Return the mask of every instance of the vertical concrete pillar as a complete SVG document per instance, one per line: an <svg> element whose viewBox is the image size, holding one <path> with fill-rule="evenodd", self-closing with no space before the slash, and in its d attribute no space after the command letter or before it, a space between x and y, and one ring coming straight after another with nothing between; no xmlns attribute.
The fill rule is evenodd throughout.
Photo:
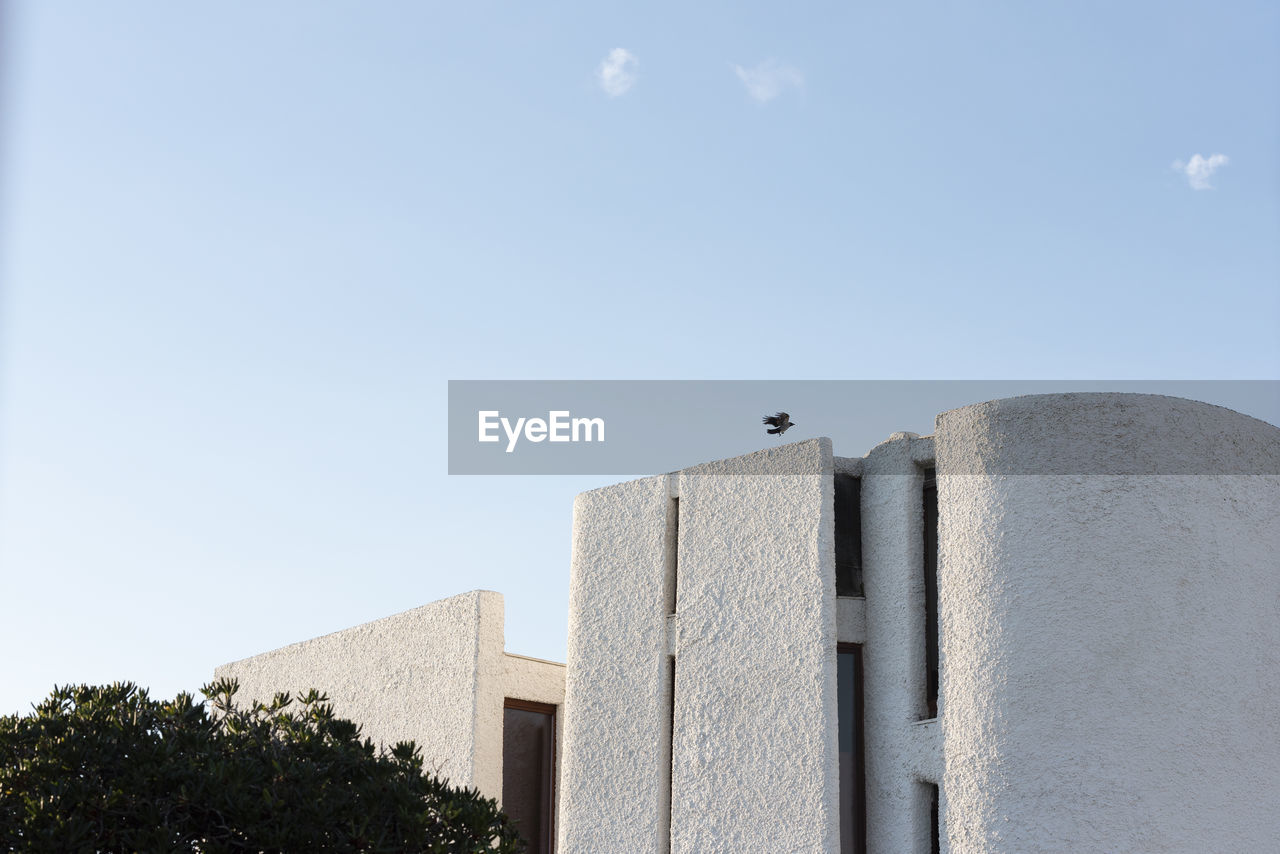
<svg viewBox="0 0 1280 854"><path fill-rule="evenodd" d="M923 577L923 538L922 465L932 461L932 441L901 432L872 450L864 460L862 483L862 538L866 608L866 644L864 648L864 691L866 784L869 850L880 852L919 852L929 837L928 812L922 800L923 783L939 781L936 724L922 722L926 715L925 591Z"/></svg>
<svg viewBox="0 0 1280 854"><path fill-rule="evenodd" d="M838 848L838 776L833 461L829 439L816 439L682 471L680 481L681 527L675 645L676 671L672 854L708 854L712 852L835 852Z"/></svg>
<svg viewBox="0 0 1280 854"><path fill-rule="evenodd" d="M1105 851L1197 854L1204 851L1275 851L1280 825L1276 803L1280 770L1280 492L1280 429L1228 410L1192 401L1150 395L1074 394L1012 398L943 413L936 424L940 479L943 603L946 831L955 854Z"/></svg>
<svg viewBox="0 0 1280 854"><path fill-rule="evenodd" d="M477 598L478 640L475 659L476 678L472 696L474 721L473 783L485 796L501 800L503 784L503 694L505 613L503 597L498 593L482 592Z"/></svg>
<svg viewBox="0 0 1280 854"><path fill-rule="evenodd" d="M666 789L671 775L661 737L670 708L667 657L667 585L671 500L666 476L641 479L581 494L575 502L569 619L569 636L558 842L559 854L592 854L596 852L663 854L668 850Z"/></svg>

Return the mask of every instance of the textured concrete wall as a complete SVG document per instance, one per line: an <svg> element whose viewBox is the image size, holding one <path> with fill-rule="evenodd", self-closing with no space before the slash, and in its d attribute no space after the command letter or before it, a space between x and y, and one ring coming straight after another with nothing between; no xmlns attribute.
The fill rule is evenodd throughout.
<svg viewBox="0 0 1280 854"><path fill-rule="evenodd" d="M478 641L475 660L476 676L473 689L474 727L473 766L472 784L485 795L501 801L503 757L503 713L505 661L504 646L504 603L501 594L487 591L477 591L478 618Z"/></svg>
<svg viewBox="0 0 1280 854"><path fill-rule="evenodd" d="M1280 430L1228 410L1182 400L1138 395L1057 395L1010 399L943 413L936 428L940 507L942 679L941 724L945 736L944 821L949 852L1185 852L1274 850L1280 831L1276 799L1280 773L1280 533Z"/></svg>
<svg viewBox="0 0 1280 854"><path fill-rule="evenodd" d="M941 746L936 722L922 722L926 715L925 594L923 568L923 470L933 462L933 440L899 432L871 451L863 461L861 494L863 567L865 595L864 697L868 849L875 852L915 852L928 850L929 817L923 784L942 782Z"/></svg>
<svg viewBox="0 0 1280 854"><path fill-rule="evenodd" d="M472 591L399 614L216 668L215 676L237 677L241 685L239 701L268 700L278 691L301 693L314 686L328 693L338 714L362 725L364 735L383 745L413 739L422 749L426 768L437 770L457 785L474 786L487 796L501 800L504 700L509 697L564 707L565 667L557 663L503 653L504 608L502 595L489 591ZM557 715L557 741L564 718Z"/></svg>
<svg viewBox="0 0 1280 854"><path fill-rule="evenodd" d="M567 679L554 664L502 654L502 597L478 591L218 669L241 679L247 697L320 686L377 741L415 738L451 779L500 797L502 698L562 704L558 839L560 854L699 854L724 851L837 852L836 640L863 643L869 848L876 853L928 851L928 783L940 783L944 852L1269 851L1280 832L1273 801L1280 776L1280 429L1216 406L1146 395L1035 395L943 412L933 437L896 434L861 459L833 458L828 440L814 440L582 494L575 505ZM938 469L941 682L937 719L925 720L922 470ZM834 597L833 471L860 475L865 602Z"/></svg>
<svg viewBox="0 0 1280 854"><path fill-rule="evenodd" d="M838 754L835 680L836 614L834 591L833 460L828 439L798 443L661 477L635 481L579 495L575 508L560 844L562 854L608 852L827 851L838 844ZM671 705L673 653L675 700Z"/></svg>
<svg viewBox="0 0 1280 854"><path fill-rule="evenodd" d="M500 593L473 591L356 627L221 666L214 677L236 677L241 684L238 701L269 700L276 692L287 691L297 694L314 687L328 693L337 714L360 722L365 736L385 745L412 738L422 749L425 764L459 785L477 786L489 797L501 797L501 763L503 603Z"/></svg>
<svg viewBox="0 0 1280 854"><path fill-rule="evenodd" d="M502 681L504 698L512 698L559 706L564 705L565 687L565 664L507 653L503 657L503 676Z"/></svg>
<svg viewBox="0 0 1280 854"><path fill-rule="evenodd" d="M832 454L829 440L820 438L682 471L680 477L680 531L675 652L676 676L672 843L674 854L752 851L827 851L838 845L838 745L836 739L836 637Z"/></svg>
<svg viewBox="0 0 1280 854"><path fill-rule="evenodd" d="M665 750L670 699L666 624L674 528L674 501L669 495L668 478L663 475L579 494L575 503L569 614L569 635L558 851L562 854L621 852L640 854L667 851L670 777Z"/></svg>

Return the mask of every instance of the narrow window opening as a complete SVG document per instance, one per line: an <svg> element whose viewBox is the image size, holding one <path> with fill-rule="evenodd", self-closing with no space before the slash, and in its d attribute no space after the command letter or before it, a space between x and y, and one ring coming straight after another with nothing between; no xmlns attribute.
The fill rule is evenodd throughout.
<svg viewBox="0 0 1280 854"><path fill-rule="evenodd" d="M941 841L939 807L939 786L935 784L928 784L928 791L930 815L930 854L940 854L941 848Z"/></svg>
<svg viewBox="0 0 1280 854"><path fill-rule="evenodd" d="M926 718L936 718L938 710L939 674L938 575L938 506L935 469L930 468L924 471L923 500L923 565L925 604L926 688Z"/></svg>
<svg viewBox="0 0 1280 854"><path fill-rule="evenodd" d="M866 808L863 701L862 645L842 644L838 646L838 719L840 806L840 854L866 854Z"/></svg>
<svg viewBox="0 0 1280 854"><path fill-rule="evenodd" d="M661 807L660 854L669 854L671 847L673 808L674 762L674 731L676 684L676 663L674 655L668 654L665 658L664 686L666 693L666 707L663 711L663 730L660 735L661 741L663 777L660 781ZM664 565L664 610L667 616L667 631L671 632L674 627L674 616L677 611L679 522L680 506L678 497L671 497L667 508ZM668 644L673 642L668 636Z"/></svg>
<svg viewBox="0 0 1280 854"><path fill-rule="evenodd" d="M667 775L664 796L665 804L663 805L666 827L662 839L665 854L671 850L671 838L674 796L674 763L673 765L676 674L674 656L667 656L667 676L669 687L668 706L666 710L665 733L665 752L664 761Z"/></svg>
<svg viewBox="0 0 1280 854"><path fill-rule="evenodd" d="M676 604L678 584L679 503L679 497L672 497L668 505L666 523L666 533L664 547L664 603L665 611L668 615L676 613Z"/></svg>
<svg viewBox="0 0 1280 854"><path fill-rule="evenodd" d="M551 854L553 842L556 706L508 698L504 702L503 750L503 780L502 789L503 809L526 842L528 854Z"/></svg>
<svg viewBox="0 0 1280 854"><path fill-rule="evenodd" d="M836 474L834 478L835 545L836 563L836 596L863 596L861 527L860 512L860 478L845 474Z"/></svg>

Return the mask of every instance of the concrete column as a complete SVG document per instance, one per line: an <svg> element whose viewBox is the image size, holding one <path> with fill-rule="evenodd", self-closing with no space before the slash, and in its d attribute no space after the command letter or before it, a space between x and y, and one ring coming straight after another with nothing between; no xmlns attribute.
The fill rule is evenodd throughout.
<svg viewBox="0 0 1280 854"><path fill-rule="evenodd" d="M1078 394L1029 396L967 407L938 416L937 435L940 495L942 551L946 829L952 852L1014 853L1108 851L1198 854L1205 851L1273 851L1280 836L1280 737L1280 465L1280 429L1219 407L1151 395Z"/></svg>
<svg viewBox="0 0 1280 854"><path fill-rule="evenodd" d="M901 432L872 450L864 460L862 486L862 539L866 601L866 643L864 650L865 757L867 776L868 847L872 851L913 853L928 850L928 811L922 798L924 782L938 782L941 775L936 724L921 724L926 712L925 595L923 577L923 539L922 466L933 461L932 441Z"/></svg>
<svg viewBox="0 0 1280 854"><path fill-rule="evenodd" d="M595 854L601 852L665 854L670 844L667 831L669 770L662 740L670 709L666 627L669 536L674 533L667 476L637 480L581 494L575 502L566 691L558 848L559 854Z"/></svg>
<svg viewBox="0 0 1280 854"><path fill-rule="evenodd" d="M714 852L835 852L838 848L838 776L833 461L829 439L816 439L682 471L680 481L681 528L676 627L676 677L672 844L673 854L710 854Z"/></svg>

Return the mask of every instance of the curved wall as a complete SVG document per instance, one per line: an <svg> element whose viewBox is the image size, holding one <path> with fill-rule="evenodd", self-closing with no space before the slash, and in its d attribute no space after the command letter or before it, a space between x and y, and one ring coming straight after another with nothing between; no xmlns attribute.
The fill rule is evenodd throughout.
<svg viewBox="0 0 1280 854"><path fill-rule="evenodd" d="M940 414L934 439L938 473L941 625L944 851L959 852L1151 851L1156 852L1262 851L1280 839L1280 812L1274 809L1280 780L1280 479L1280 429L1229 410L1185 400L1147 395L1081 394L1015 397Z"/></svg>

